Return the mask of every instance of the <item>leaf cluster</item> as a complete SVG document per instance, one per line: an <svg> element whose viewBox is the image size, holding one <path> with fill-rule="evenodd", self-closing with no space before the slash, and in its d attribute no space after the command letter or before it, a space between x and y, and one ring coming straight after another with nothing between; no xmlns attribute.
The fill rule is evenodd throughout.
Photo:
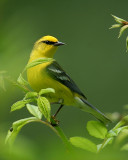
<svg viewBox="0 0 128 160"><path fill-rule="evenodd" d="M8 132L6 139L6 143L12 144L14 141L17 135L23 126L31 122L36 122L41 120L43 116L44 116L46 120L50 123L51 119L51 109L49 101L43 96L46 93L54 93L54 90L50 88L46 89L42 89L39 93L35 92L27 92L24 97L23 100L18 101L11 106L11 112L14 111L18 110L24 107L26 107L30 114L34 116L32 117L31 117L19 120L13 123L11 128ZM30 103L35 102L36 102L37 106Z"/></svg>
<svg viewBox="0 0 128 160"><path fill-rule="evenodd" d="M6 143L12 144L14 141L17 135L23 126L31 122L38 121L40 121L44 115L44 117L50 124L51 118L51 107L49 102L45 96L43 95L51 93L55 93L54 89L50 88L45 89L41 89L39 93L32 91L28 88L29 83L24 79L22 75L25 70L32 67L36 66L36 65L50 61L51 59L47 58L49 59L44 58L40 58L36 60L35 60L28 64L26 66L23 72L19 76L17 80L17 82L15 82L15 86L16 85L22 89L26 94L25 94L23 99L14 103L11 107L11 112L21 109L24 107L26 107L30 114L34 116L32 117L31 117L19 120L13 123L11 128L8 132L6 139ZM37 104L38 105L33 105L33 103Z"/></svg>
<svg viewBox="0 0 128 160"><path fill-rule="evenodd" d="M17 80L17 82L15 82L11 80L12 83L17 86L25 92L24 98L21 100L14 103L11 107L11 112L21 109L24 107L26 107L26 108L33 117L24 118L14 122L12 125L12 126L8 132L7 136L6 137L6 144L12 145L14 142L18 134L24 125L25 125L31 122L38 122L48 126L49 127L60 137L68 150L70 150L71 146L71 145L61 129L58 125L58 121L52 116L51 115L51 108L50 103L46 97L45 98L46 93L47 95L52 93L53 95L55 92L55 90L51 88L41 89L38 94L38 92L31 91L28 87L29 83L23 78L23 74L25 70L40 64L45 63L51 61L55 60L54 59L48 58L39 58L26 65L25 69L24 70L19 76ZM54 126L52 125L54 122ZM42 119L44 118L45 120Z"/></svg>
<svg viewBox="0 0 128 160"><path fill-rule="evenodd" d="M120 38L125 30L128 28L128 21L127 21L116 16L112 15L115 20L115 21L118 23L113 25L109 28L111 29L115 28L119 28L120 27L119 35L118 38ZM128 35L126 38L126 51L128 51Z"/></svg>
<svg viewBox="0 0 128 160"><path fill-rule="evenodd" d="M76 147L89 151L94 153L98 153L105 147L110 144L114 141L114 138L118 138L120 135L120 134L124 132L124 129L127 134L128 132L128 116L125 116L122 120L117 123L112 129L108 130L106 126L102 123L97 121L88 121L87 126L87 130L89 134L89 135L102 140L102 142L98 144L96 144L90 140L86 138L82 137L72 137L70 138L70 142ZM121 150L128 150L128 144L126 144L121 147Z"/></svg>

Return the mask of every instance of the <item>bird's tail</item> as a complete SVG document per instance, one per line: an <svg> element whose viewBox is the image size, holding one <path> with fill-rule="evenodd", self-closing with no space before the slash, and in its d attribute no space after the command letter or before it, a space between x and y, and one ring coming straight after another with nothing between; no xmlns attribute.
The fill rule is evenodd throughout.
<svg viewBox="0 0 128 160"><path fill-rule="evenodd" d="M100 121L105 124L107 124L111 122L112 121L108 118L100 111L86 100L82 98L79 99L83 102L81 103L82 105L80 107L82 110L88 112L98 119Z"/></svg>

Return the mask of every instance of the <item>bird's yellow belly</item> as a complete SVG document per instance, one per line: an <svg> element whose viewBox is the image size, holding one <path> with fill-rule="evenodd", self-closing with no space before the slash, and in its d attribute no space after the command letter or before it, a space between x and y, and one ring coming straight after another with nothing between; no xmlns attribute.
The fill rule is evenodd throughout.
<svg viewBox="0 0 128 160"><path fill-rule="evenodd" d="M65 86L59 82L53 79L48 75L44 68L46 67L47 63L45 64L41 64L36 66L29 69L28 69L27 73L28 81L30 84L33 90L37 91L38 92L42 89L49 88L53 88L55 91L55 93L51 93L47 95L48 100L52 103L55 103L61 101L59 100L63 100L63 103L66 105L72 105L74 102L75 104L74 100L74 96L72 92Z"/></svg>

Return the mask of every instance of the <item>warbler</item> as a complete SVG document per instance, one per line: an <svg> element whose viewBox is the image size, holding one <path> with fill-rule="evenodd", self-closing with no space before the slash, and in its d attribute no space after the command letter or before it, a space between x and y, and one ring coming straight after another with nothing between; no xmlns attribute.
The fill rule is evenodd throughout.
<svg viewBox="0 0 128 160"><path fill-rule="evenodd" d="M64 105L69 106L75 106L83 110L84 111L88 112L97 118L97 119L106 124L111 121L105 116L105 115L87 101L87 99L80 89L79 89L75 83L70 77L55 60L47 62L35 66L27 70L27 75L28 81L32 88L34 90L38 92L42 89L48 88L52 88L56 91L53 93L46 94L46 98L48 99L50 103L58 103L61 105L60 107L54 116L56 116L59 111ZM30 58L28 62L29 63L39 58L53 58L54 55L58 47L64 45L64 43L58 41L58 39L52 36L47 35L41 38L36 42L32 51L30 55Z"/></svg>

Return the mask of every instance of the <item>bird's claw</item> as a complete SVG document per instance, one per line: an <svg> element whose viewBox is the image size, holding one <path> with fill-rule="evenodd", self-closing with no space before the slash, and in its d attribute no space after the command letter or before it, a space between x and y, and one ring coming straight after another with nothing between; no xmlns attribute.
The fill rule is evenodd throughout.
<svg viewBox="0 0 128 160"><path fill-rule="evenodd" d="M54 126L58 126L59 125L59 121L53 116L51 116L51 125Z"/></svg>

